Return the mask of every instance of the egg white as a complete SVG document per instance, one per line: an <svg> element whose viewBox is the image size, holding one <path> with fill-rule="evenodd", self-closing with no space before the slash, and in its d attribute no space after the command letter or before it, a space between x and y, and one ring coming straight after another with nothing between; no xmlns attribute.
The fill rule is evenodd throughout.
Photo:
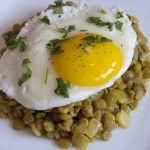
<svg viewBox="0 0 150 150"><path fill-rule="evenodd" d="M19 52L19 48L12 50L7 49L0 60L0 90L4 91L7 95L11 97L24 106L28 108L39 110L44 110L50 108L61 106L74 102L80 101L85 99L90 96L110 86L127 70L131 63L135 48L137 40L137 36L131 25L131 22L125 13L123 13L124 18L116 19L117 12L123 12L120 8L116 7L112 8L103 8L95 6L90 7L83 5L78 5L77 7L65 6L63 8L64 14L61 15L61 17L57 14L53 14L51 9L46 11L47 12L43 12L38 16L36 16L27 22L18 35L18 37L23 36L27 36L27 42L30 46L23 52ZM71 25L75 25L76 30L68 34L68 38L74 35L80 34L80 30L83 29L88 31L88 33L94 33L102 35L113 40L114 43L121 49L123 56L123 65L121 69L117 75L113 77L110 81L103 85L94 87L80 86L71 84L71 89L69 89L69 98L64 98L55 94L54 91L57 86L56 78L58 77L50 60L50 53L46 46L49 41L55 39L61 39L63 35L62 33L58 32L56 27L65 27ZM107 27L99 27L93 24L88 23L86 20L90 16L95 16L100 17L104 21L114 22L118 20L123 22L122 32L116 30L115 26L113 26L113 31L109 31ZM22 62L24 58L29 58L31 62L30 67L32 71L32 75L30 79L26 80L21 87L18 86L18 82L23 72ZM52 25L48 25L38 20L42 18L46 15L50 20ZM44 83L46 74L46 69L49 68L48 81L46 84ZM103 14L100 13L100 9L104 9L107 13Z"/></svg>

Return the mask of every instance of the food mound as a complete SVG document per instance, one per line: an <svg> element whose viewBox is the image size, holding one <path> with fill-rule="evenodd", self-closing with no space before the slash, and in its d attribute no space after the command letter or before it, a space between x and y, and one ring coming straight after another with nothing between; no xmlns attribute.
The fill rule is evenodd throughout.
<svg viewBox="0 0 150 150"><path fill-rule="evenodd" d="M13 120L13 129L20 130L27 127L30 128L33 134L38 137L42 136L51 139L56 139L60 148L67 148L74 146L80 149L86 149L88 143L93 141L97 138L107 141L111 139L113 129L119 127L128 128L130 125L130 111L135 110L138 106L139 102L145 94L147 89L148 81L150 77L150 70L149 49L147 45L147 40L140 30L138 24L138 20L134 17L128 15L118 7L110 8L106 8L95 6L89 7L81 2L77 5L70 1L65 3L61 0L57 0L54 5L49 5L47 10L37 14L24 24L15 24L12 30L2 34L5 41L6 48L0 50L0 117Z"/></svg>

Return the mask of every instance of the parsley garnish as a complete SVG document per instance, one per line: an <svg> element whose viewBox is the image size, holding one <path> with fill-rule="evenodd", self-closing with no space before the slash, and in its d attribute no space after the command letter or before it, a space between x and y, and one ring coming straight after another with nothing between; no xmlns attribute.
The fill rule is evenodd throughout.
<svg viewBox="0 0 150 150"><path fill-rule="evenodd" d="M40 21L45 23L49 25L50 25L50 21L48 17L49 16L45 16L41 19L40 20Z"/></svg>
<svg viewBox="0 0 150 150"><path fill-rule="evenodd" d="M29 80L32 74L32 72L30 68L29 69L29 64L32 62L27 58L28 59L24 59L22 63L22 66L26 69L25 73L23 73L21 78L19 79L18 84L20 87L28 78Z"/></svg>
<svg viewBox="0 0 150 150"><path fill-rule="evenodd" d="M88 30L81 29L80 32L86 32Z"/></svg>
<svg viewBox="0 0 150 150"><path fill-rule="evenodd" d="M19 37L17 40L15 36L11 35L10 36L9 38L9 34L10 33L6 34L7 33L3 34L3 36L5 40L6 47L11 50L15 49L19 44L20 46L20 50L19 48L20 52L26 51L25 50L28 46L27 42L26 41L26 37Z"/></svg>
<svg viewBox="0 0 150 150"><path fill-rule="evenodd" d="M18 43L18 41L14 38L15 39L11 38L7 41L5 41L6 47L7 48L11 50L15 49L17 47Z"/></svg>
<svg viewBox="0 0 150 150"><path fill-rule="evenodd" d="M119 18L123 18L124 16L123 17L123 12L118 12L116 18L118 19Z"/></svg>
<svg viewBox="0 0 150 150"><path fill-rule="evenodd" d="M63 6L64 4L62 0L55 0L55 2L53 2L57 5L55 6Z"/></svg>
<svg viewBox="0 0 150 150"><path fill-rule="evenodd" d="M19 37L18 41L19 39L20 48L20 52L26 51L24 50L29 47L28 46L28 45L26 41L26 37Z"/></svg>
<svg viewBox="0 0 150 150"><path fill-rule="evenodd" d="M5 41L6 47L7 48L11 50L15 49L19 44L20 46L20 52L25 51L25 50L28 46L27 42L26 41L26 37L20 37L17 39L16 40L17 34L13 33L15 32L10 31L5 33L4 32L3 37Z"/></svg>
<svg viewBox="0 0 150 150"><path fill-rule="evenodd" d="M58 95L63 96L65 98L69 98L68 88L71 88L71 86L69 82L63 82L65 81L61 78L56 78L57 84L57 88L53 91Z"/></svg>
<svg viewBox="0 0 150 150"><path fill-rule="evenodd" d="M63 4L62 0L57 0L54 2L56 5L56 6L53 10L53 14L63 14L64 13L63 10L62 6L64 6L64 2Z"/></svg>
<svg viewBox="0 0 150 150"><path fill-rule="evenodd" d="M102 14L106 14L106 11L103 9L101 9L100 12Z"/></svg>
<svg viewBox="0 0 150 150"><path fill-rule="evenodd" d="M97 35L95 36L91 35L86 37L82 40L85 40L84 47L84 51L87 52L87 48L90 46L92 46L92 43L97 43L101 44L107 42L112 42L112 40L105 37L100 37Z"/></svg>
<svg viewBox="0 0 150 150"><path fill-rule="evenodd" d="M48 80L49 70L50 69L46 68L46 73L45 80L45 84L46 84Z"/></svg>
<svg viewBox="0 0 150 150"><path fill-rule="evenodd" d="M75 25L69 25L68 28L58 28L57 26L57 30L61 33L64 33L63 38L66 38L69 32L71 32L75 30L76 30L75 27Z"/></svg>
<svg viewBox="0 0 150 150"><path fill-rule="evenodd" d="M101 27L106 26L107 26L110 31L112 31L113 23L108 22L104 22L98 17L88 17L87 20L89 23L92 23L96 25Z"/></svg>
<svg viewBox="0 0 150 150"><path fill-rule="evenodd" d="M53 14L63 14L63 10L62 7L55 7L53 10Z"/></svg>
<svg viewBox="0 0 150 150"><path fill-rule="evenodd" d="M4 42L11 40L12 39L16 39L17 35L17 34L11 31L7 31L9 32L3 33L3 35L2 35L4 40L6 41Z"/></svg>
<svg viewBox="0 0 150 150"><path fill-rule="evenodd" d="M117 30L121 31L123 24L123 22L117 21L116 20L115 25Z"/></svg>
<svg viewBox="0 0 150 150"><path fill-rule="evenodd" d="M49 42L46 46L47 48L51 50L51 55L56 54L58 54L63 52L65 51L61 50L60 43L64 40L55 39L50 41Z"/></svg>
<svg viewBox="0 0 150 150"><path fill-rule="evenodd" d="M112 40L108 38L104 37L99 37L98 35L96 36L91 35L89 36L84 38L85 41L87 42L94 43L95 42L101 44L107 42L112 42Z"/></svg>
<svg viewBox="0 0 150 150"><path fill-rule="evenodd" d="M113 23L108 22L104 22L98 17L88 17L87 20L89 23L92 23L96 25L101 27L106 26L107 26L110 31L112 31ZM114 23L117 30L121 31L123 24L122 22L118 21L117 21Z"/></svg>

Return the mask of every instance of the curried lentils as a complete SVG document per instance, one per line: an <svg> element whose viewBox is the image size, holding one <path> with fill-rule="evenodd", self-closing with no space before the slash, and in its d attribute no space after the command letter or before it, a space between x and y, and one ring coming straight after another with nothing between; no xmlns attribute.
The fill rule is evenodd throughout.
<svg viewBox="0 0 150 150"><path fill-rule="evenodd" d="M82 150L85 150L89 142L93 142L94 138L98 138L107 141L111 139L112 135L112 130L119 126L124 128L128 128L130 124L130 111L136 109L140 100L145 94L147 87L148 80L150 77L150 60L147 56L149 52L149 49L147 45L147 40L144 36L140 30L138 26L138 21L134 16L129 16L130 20L132 21L132 25L137 34L139 42L135 49L134 56L131 64L129 68L120 79L117 80L112 87L106 89L96 94L81 102L77 102L64 106L43 111L32 110L25 108L14 100L6 96L7 95L0 90L0 118L9 118L13 120L13 128L17 130L21 130L25 127L30 128L33 134L38 137L41 136L49 138L53 138L57 140L59 146L65 149L71 147L72 145ZM12 33L16 34L21 30L22 25L14 24ZM76 4L69 1L65 5L71 6ZM49 5L48 9L51 9L57 7L56 5ZM5 49L0 49L0 58L5 50Z"/></svg>

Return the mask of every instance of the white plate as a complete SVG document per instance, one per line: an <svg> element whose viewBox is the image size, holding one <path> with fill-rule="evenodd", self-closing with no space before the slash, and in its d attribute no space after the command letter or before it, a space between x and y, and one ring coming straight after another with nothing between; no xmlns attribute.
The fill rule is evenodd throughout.
<svg viewBox="0 0 150 150"><path fill-rule="evenodd" d="M146 96L142 100L139 105L138 109L131 114L132 118L130 128L126 130L124 129L117 129L113 131L113 135L112 139L108 142L104 142L100 140L96 140L96 142L88 144L88 150L94 149L92 150L150 150L150 99L149 101L150 93L150 88L149 88ZM39 138L34 136L27 130L20 131L16 131L12 129L12 122L6 119L0 119L0 150L20 150L18 149L25 150L56 150L60 149L53 140L49 140L44 138ZM53 1L51 0L0 0L0 34L1 34L9 30L14 23L22 22L26 20L30 17L41 11L46 9L48 5ZM150 1L146 0L90 0L85 1L90 5L93 4L112 6L117 5L130 14L138 17L140 21L140 27L144 34L149 38L150 36L150 23L149 19L150 11L149 7L150 5ZM4 47L4 43L0 35L0 47ZM78 0L73 1L78 2ZM72 150L75 148L71 148Z"/></svg>

